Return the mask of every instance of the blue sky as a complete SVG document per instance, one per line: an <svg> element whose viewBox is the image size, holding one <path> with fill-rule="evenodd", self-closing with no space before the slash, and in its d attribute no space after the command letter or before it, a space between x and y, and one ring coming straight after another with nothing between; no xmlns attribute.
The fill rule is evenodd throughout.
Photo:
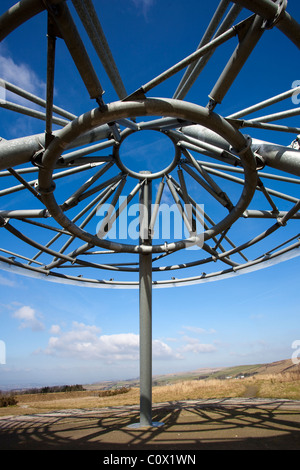
<svg viewBox="0 0 300 470"><path fill-rule="evenodd" d="M95 289L55 283L21 276L5 271L0 271L0 338L6 345L6 364L0 364L0 389L18 386L83 383L112 379L137 377L139 373L138 357L139 305L137 290L125 290ZM299 258L266 269L225 280L169 289L153 289L153 375L204 368L268 362L290 358L293 352L292 343L300 338L299 323L298 280ZM199 11L199 1L139 0L98 0L93 3L100 15L101 23L128 93L133 91L196 49L218 1L204 2ZM294 81L300 79L296 58L297 49L287 41L281 33L275 29L267 32L218 110L224 116L291 88ZM46 17L42 14L16 30L0 46L0 66L3 78L42 97L45 90ZM58 39L56 74L55 103L78 115L96 106L90 100L64 45ZM188 94L186 99L206 107L209 93L233 48L225 44ZM0 113L1 136L7 139L43 132L43 122L4 111ZM105 95L105 102L115 101L117 97L97 58L91 52ZM254 131L253 137L288 145L295 136L289 134ZM180 78L181 73L158 87L151 96L172 97ZM164 141L156 140L153 149L146 143L143 158L148 159L152 151L163 148ZM299 2L290 0L288 6L291 14L299 19ZM274 110L289 109L296 105L290 101L274 106ZM14 2L2 0L1 12L10 7ZM4 235L3 240L12 249L11 240ZM20 196L16 193L12 202L18 203ZM291 120L295 126L298 120Z"/></svg>

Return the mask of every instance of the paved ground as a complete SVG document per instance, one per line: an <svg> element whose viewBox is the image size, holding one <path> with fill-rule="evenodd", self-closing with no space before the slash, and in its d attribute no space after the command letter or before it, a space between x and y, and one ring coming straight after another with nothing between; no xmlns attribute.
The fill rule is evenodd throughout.
<svg viewBox="0 0 300 470"><path fill-rule="evenodd" d="M300 450L300 401L282 400L246 399L201 400L158 404L153 405L153 421L165 423L161 426L150 428L130 427L134 423L139 423L139 410L137 406L86 410L70 410L31 415L0 417L0 450L60 450L137 451L141 450L172 451L187 450L191 451L208 450L254 450L258 449L267 450Z"/></svg>

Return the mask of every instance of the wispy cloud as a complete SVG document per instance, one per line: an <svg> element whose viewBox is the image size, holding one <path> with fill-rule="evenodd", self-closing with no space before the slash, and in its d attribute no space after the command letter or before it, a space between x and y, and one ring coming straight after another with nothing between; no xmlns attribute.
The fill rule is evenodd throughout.
<svg viewBox="0 0 300 470"><path fill-rule="evenodd" d="M137 8L140 9L144 17L146 18L150 8L154 5L155 1L156 0L132 0L132 1Z"/></svg>
<svg viewBox="0 0 300 470"><path fill-rule="evenodd" d="M36 73L27 63L17 62L12 58L10 53L7 48L0 44L0 62L1 78L33 94L43 97L45 96L45 92L46 86L44 81L40 79ZM7 92L7 99L16 102L24 104L24 102L28 103L29 102L15 94L13 96ZM5 97L2 90L1 94L1 98Z"/></svg>
<svg viewBox="0 0 300 470"><path fill-rule="evenodd" d="M182 328L185 330L189 331L196 334L214 334L217 332L213 329L209 329L209 330L198 327L192 326L183 326Z"/></svg>
<svg viewBox="0 0 300 470"><path fill-rule="evenodd" d="M39 315L32 307L25 305L23 305L23 306L17 309L12 315L12 316L20 321L20 329L29 328L33 331L40 331L45 329L44 324L40 321L39 316Z"/></svg>
<svg viewBox="0 0 300 470"><path fill-rule="evenodd" d="M216 351L216 347L212 344L208 344L200 343L199 341L195 341L185 345L183 348L183 352L191 352L195 354L208 353Z"/></svg>
<svg viewBox="0 0 300 470"><path fill-rule="evenodd" d="M209 353L213 352L217 349L215 344L204 343L200 341L199 336L215 334L217 332L213 329L208 330L200 327L192 326L183 326L182 329L188 332L194 336L189 336L182 332L182 338L181 338L184 343L182 347L182 353L191 353L196 354Z"/></svg>
<svg viewBox="0 0 300 470"><path fill-rule="evenodd" d="M112 363L118 361L136 361L139 357L139 335L132 333L127 333L108 335L100 335L101 330L97 326L83 324L85 323L74 322L68 331L63 331L55 324L51 329L52 333L56 332L55 336L50 336L47 348L43 352L52 356L66 357L76 357L85 360L101 359L108 363ZM178 357L176 353L165 343L159 340L153 340L153 356L156 360L160 358L165 359L172 357Z"/></svg>
<svg viewBox="0 0 300 470"><path fill-rule="evenodd" d="M14 281L8 278L3 276L0 273L0 284L3 285L11 287L16 287L17 283Z"/></svg>

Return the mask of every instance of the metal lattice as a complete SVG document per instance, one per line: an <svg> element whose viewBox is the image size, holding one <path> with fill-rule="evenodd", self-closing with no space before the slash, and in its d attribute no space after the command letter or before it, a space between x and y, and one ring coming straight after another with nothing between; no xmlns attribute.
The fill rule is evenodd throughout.
<svg viewBox="0 0 300 470"><path fill-rule="evenodd" d="M299 254L299 196L300 156L297 135L300 131L295 122L300 110L297 106L251 118L252 113L259 113L277 103L283 103L300 91L299 86L261 100L246 108L225 116L218 112L225 97L236 84L236 79L264 37L277 27L287 43L297 54L300 43L300 27L287 11L287 1L255 0L220 1L196 50L134 91L127 92L109 47L92 1L84 0L22 0L0 16L0 39L15 34L19 27L36 16L47 15L47 72L46 97L40 98L2 78L1 86L9 93L27 100L28 106L1 99L2 112L22 114L41 123L41 133L9 140L3 135L0 144L1 209L0 214L1 237L0 268L49 280L98 287L141 288L141 272L146 268L152 287L166 287L205 282L256 270ZM54 104L56 52L63 42L66 46L95 108L88 101L86 112L79 117ZM190 102L185 98L193 87L201 85L202 73L223 45L231 49L227 63L218 77L212 77L212 87L205 102ZM158 225L166 199L176 209L182 231L166 235ZM105 94L81 34L82 29L86 32L111 86ZM142 157L143 138L160 139L161 152L151 158L151 170ZM133 204L139 204L139 231L132 238L122 232ZM178 77L177 87L171 97L155 97L158 89ZM291 146L281 145L280 136L290 137ZM256 138L262 130L270 136L267 141ZM109 100L111 89L118 97L119 101ZM39 111L33 104L45 109Z"/></svg>

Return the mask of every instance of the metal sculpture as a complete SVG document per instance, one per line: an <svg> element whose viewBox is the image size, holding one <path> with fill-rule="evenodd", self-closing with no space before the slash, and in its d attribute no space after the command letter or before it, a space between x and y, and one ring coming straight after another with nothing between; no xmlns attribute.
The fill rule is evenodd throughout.
<svg viewBox="0 0 300 470"><path fill-rule="evenodd" d="M295 125L277 124L273 122L300 115L300 107L250 119L244 117L287 99L300 92L298 86L225 117L217 113L218 107L262 37L275 27L283 33L295 49L300 47L300 26L288 13L286 0L273 1L269 0L221 0L196 50L128 95L123 83L91 0L72 0L78 19L70 10L66 0L22 0L0 16L0 36L2 40L36 15L47 14L47 74L46 99L41 98L3 79L0 84L6 90L44 108L44 112L1 99L0 108L41 120L43 126L40 134L8 140L3 137L0 143L1 210L0 215L1 237L0 268L52 281L103 288L138 288L140 293L140 317L141 425L153 425L151 415L151 399L152 287L158 288L202 283L255 270L298 255L300 247L298 225L300 201L297 194L300 173L299 128ZM64 41L95 107L78 117L54 104L56 37ZM234 42L233 53L209 94L208 102L202 106L184 100L194 83L202 80L200 74L217 49L229 41ZM169 149L168 161L159 158L153 162L155 170L151 171L142 163L133 169L127 161L125 147L129 140L150 132L162 135ZM103 89L79 32L79 21L83 25L120 101L104 103ZM182 221L182 236L173 233L166 237L157 227L166 191ZM138 203L138 239L116 233L114 238L109 235L134 203ZM172 98L152 97L148 93L182 70L186 70ZM289 147L255 139L256 129L272 133L287 133L295 139ZM174 273L189 272L186 277L172 277ZM251 130L250 136L243 133L244 129Z"/></svg>

